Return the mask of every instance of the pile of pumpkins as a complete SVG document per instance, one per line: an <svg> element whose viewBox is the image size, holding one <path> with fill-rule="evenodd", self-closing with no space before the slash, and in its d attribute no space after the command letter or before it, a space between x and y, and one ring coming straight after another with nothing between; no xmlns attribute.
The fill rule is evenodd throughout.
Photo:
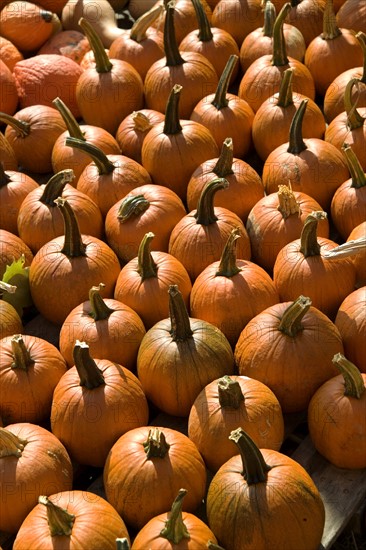
<svg viewBox="0 0 366 550"><path fill-rule="evenodd" d="M366 34L366 4L357 0L129 0L41 0L37 2L1 0L0 19L0 205L0 530L14 535L14 550L69 548L144 550L152 548L317 550L323 534L325 515L322 499L308 472L280 450L284 440L284 414L305 413L314 447L336 468L366 469ZM103 474L105 497L74 489L73 475L77 464L99 468ZM126 29L117 26L128 8Z"/></svg>

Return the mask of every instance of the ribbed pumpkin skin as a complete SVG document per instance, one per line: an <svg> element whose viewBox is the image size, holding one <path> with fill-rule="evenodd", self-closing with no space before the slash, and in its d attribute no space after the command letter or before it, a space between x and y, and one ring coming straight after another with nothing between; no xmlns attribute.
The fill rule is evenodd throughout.
<svg viewBox="0 0 366 550"><path fill-rule="evenodd" d="M364 348L366 339L366 286L363 286L347 296L338 310L335 323L342 337L346 357L360 369L360 371L366 373L366 357Z"/></svg>
<svg viewBox="0 0 366 550"><path fill-rule="evenodd" d="M30 511L37 505L39 495L49 495L54 492L72 490L73 472L71 461L65 448L57 438L49 431L37 425L28 423L6 425L6 429L21 439L27 441L20 457L11 456L0 458L1 465L0 476L0 530L15 534Z"/></svg>
<svg viewBox="0 0 366 550"><path fill-rule="evenodd" d="M356 288L366 285L366 250L363 250L351 258L355 267L356 271ZM347 241L355 240L364 237L366 234L366 221L355 227L348 237Z"/></svg>
<svg viewBox="0 0 366 550"><path fill-rule="evenodd" d="M289 337L278 329L282 316L292 302L284 302L268 308L250 321L242 332L235 348L235 361L240 375L252 377L266 384L275 394L281 405L283 412L292 412L305 410L313 394L322 383L338 373L332 363L332 359L335 354L343 350L342 340L338 330L332 322L322 313L312 306L302 319L303 329L294 337Z"/></svg>
<svg viewBox="0 0 366 550"><path fill-rule="evenodd" d="M131 430L118 439L108 456L104 469L103 478L107 499L115 508L128 524L140 530L150 519L168 509L179 491L184 485L187 493L183 503L183 510L193 512L199 505L205 493L206 479L206 471L204 463L195 445L183 434L175 430L167 428L159 428L163 433L170 448L164 458L156 457L147 460L143 444L147 441L151 426L147 426Z"/></svg>
<svg viewBox="0 0 366 550"><path fill-rule="evenodd" d="M366 171L366 122L361 126L350 131L348 124L348 114L344 111L334 118L327 128L324 137L325 141L331 144L340 150L344 142L348 143L350 145L357 156L360 163L364 171ZM358 112L366 121L366 107L356 109Z"/></svg>
<svg viewBox="0 0 366 550"><path fill-rule="evenodd" d="M265 462L273 468L269 470L267 482L248 486L243 477L243 463L239 455L233 457L222 466L213 479L210 485L207 498L207 512L209 525L222 546L231 550L265 550L269 548L278 548L304 550L316 550L321 540L324 524L324 506L318 491L305 469L289 457L273 450L261 449Z"/></svg>
<svg viewBox="0 0 366 550"><path fill-rule="evenodd" d="M260 0L220 0L216 5L213 11L211 25L224 29L232 35L240 48L245 37L252 31L259 27L263 24L263 15Z"/></svg>
<svg viewBox="0 0 366 550"><path fill-rule="evenodd" d="M0 227L18 236L17 218L21 205L26 198L28 194L39 187L38 183L32 178L21 172L9 170L5 172L7 178L10 178L10 181L0 187Z"/></svg>
<svg viewBox="0 0 366 550"><path fill-rule="evenodd" d="M188 416L195 399L206 384L226 374L231 375L234 371L233 353L229 343L220 330L204 321L190 318L190 324L193 336L183 341L174 341L171 335L171 319L165 319L159 322L148 331L142 341L139 350L137 360L137 373L147 397L164 412L177 416ZM155 385L157 379L161 380L159 386Z"/></svg>
<svg viewBox="0 0 366 550"><path fill-rule="evenodd" d="M3 229L0 229L0 274L1 279L6 270L6 266L11 264L15 258L17 261L24 254L25 260L24 267L30 266L33 259L33 255L29 247L23 242L21 238Z"/></svg>
<svg viewBox="0 0 366 550"><path fill-rule="evenodd" d="M281 407L273 392L266 386L257 380L244 376L230 376L231 380L239 382L244 398L238 409L229 407L225 408L220 405L218 387L218 380L213 381L204 388L197 397L191 409L188 421L188 436L196 445L202 455L207 466L211 471L215 472L228 460L238 452L236 446L228 439L231 431L241 426L259 447L277 450L281 447L284 435L284 425Z"/></svg>
<svg viewBox="0 0 366 550"><path fill-rule="evenodd" d="M18 104L18 95L14 77L9 67L0 59L0 75L1 79L0 88L0 111L9 115L12 115L16 112Z"/></svg>
<svg viewBox="0 0 366 550"><path fill-rule="evenodd" d="M332 220L336 228L343 240L346 240L350 234L355 228L366 220L366 186L359 188L354 188L352 184L352 179L347 179L336 191L333 197L331 205L331 214Z"/></svg>
<svg viewBox="0 0 366 550"><path fill-rule="evenodd" d="M353 78L362 79L363 67L359 66L345 71L336 77L326 90L323 103L323 110L327 121L330 123L333 119L344 111L344 93L348 82ZM357 100L357 107L366 107L366 85L360 81L358 86L352 90L352 101L354 104Z"/></svg>
<svg viewBox="0 0 366 550"><path fill-rule="evenodd" d="M127 369L106 359L94 359L106 382L95 389L88 389L80 385L80 379L76 367L70 368L58 383L54 393L51 414L51 430L65 446L71 456L76 462L97 467L103 467L109 451L120 436L129 430L144 425L148 422L148 405L140 383L136 376Z"/></svg>
<svg viewBox="0 0 366 550"><path fill-rule="evenodd" d="M106 500L95 494L86 491L74 490L53 494L49 498L54 504L66 510L69 514L73 514L76 518L71 535L65 539L65 536L51 536L49 530L46 505L38 504L27 517L17 535L13 548L15 550L37 550L41 548L49 550L60 550L66 547L70 550L77 550L81 548L88 548L92 550L116 550L115 538L130 538L123 520ZM98 529L90 529L90 525L98 523Z"/></svg>
<svg viewBox="0 0 366 550"><path fill-rule="evenodd" d="M353 469L366 468L366 426L365 422L366 412L366 373L361 373L365 386L365 390L359 399L345 395L345 381L342 375L335 376L322 385L317 391L309 404L308 413L309 432L316 449L332 464L340 468Z"/></svg>
<svg viewBox="0 0 366 550"><path fill-rule="evenodd" d="M22 321L19 315L13 306L4 300L0 300L0 339L21 333L23 329Z"/></svg>

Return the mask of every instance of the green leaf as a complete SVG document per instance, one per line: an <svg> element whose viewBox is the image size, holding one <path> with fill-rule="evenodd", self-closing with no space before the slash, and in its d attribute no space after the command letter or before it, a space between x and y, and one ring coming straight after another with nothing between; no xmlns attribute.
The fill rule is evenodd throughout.
<svg viewBox="0 0 366 550"><path fill-rule="evenodd" d="M33 302L31 296L29 284L29 267L24 267L25 259L24 254L18 259L13 261L11 265L8 265L2 279L3 282L17 286L16 291L12 293L5 292L1 298L11 304L16 310L21 317L23 313L23 308L32 306Z"/></svg>

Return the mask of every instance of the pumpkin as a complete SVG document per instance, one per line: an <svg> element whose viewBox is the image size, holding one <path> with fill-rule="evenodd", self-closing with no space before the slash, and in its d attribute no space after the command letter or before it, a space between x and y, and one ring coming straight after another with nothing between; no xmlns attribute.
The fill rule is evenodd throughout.
<svg viewBox="0 0 366 550"><path fill-rule="evenodd" d="M15 63L25 58L23 55L13 43L13 42L1 36L0 39L0 53L1 59L5 64L12 72L15 65Z"/></svg>
<svg viewBox="0 0 366 550"><path fill-rule="evenodd" d="M232 55L239 56L239 49L236 42L230 33L224 29L217 27L212 27L201 0L191 0L195 10L197 19L198 29L196 28L187 34L179 44L179 51L184 52L190 51L200 53L210 61L214 68L219 77L225 68L228 58ZM233 84L238 74L238 64L236 64L230 78L230 84Z"/></svg>
<svg viewBox="0 0 366 550"><path fill-rule="evenodd" d="M8 265L10 266L14 260L17 260L23 256L24 263L24 267L29 267L33 259L33 254L27 245L23 242L21 238L5 230L0 228L0 278L2 278Z"/></svg>
<svg viewBox="0 0 366 550"><path fill-rule="evenodd" d="M304 138L315 138L322 139L326 128L324 116L317 104L312 100L299 93L294 94L292 87L293 69L289 68L283 73L279 91L264 101L255 114L252 127L252 136L255 149L260 158L265 161L270 153L279 146L289 141L289 134L292 120L302 101L307 99L308 101L302 124L302 133ZM276 128L275 133L272 128Z"/></svg>
<svg viewBox="0 0 366 550"><path fill-rule="evenodd" d="M18 236L17 219L21 204L28 194L39 187L37 182L32 178L23 173L16 171L5 171L1 163L0 164L0 227Z"/></svg>
<svg viewBox="0 0 366 550"><path fill-rule="evenodd" d="M185 489L180 489L176 497L173 502L170 512L162 514L151 519L137 534L133 542L131 550L144 550L148 548L152 550L170 550L173 544L175 549L188 549L194 550L207 548L208 541L217 541L213 533L203 521L194 515L187 512L182 513L182 504L187 492Z"/></svg>
<svg viewBox="0 0 366 550"><path fill-rule="evenodd" d="M12 42L22 53L31 52L40 48L53 32L53 14L49 11L42 9L40 6L28 1L26 2L15 0L2 7L0 14L1 35Z"/></svg>
<svg viewBox="0 0 366 550"><path fill-rule="evenodd" d="M295 113L290 127L289 140L272 151L267 158L263 166L262 179L267 194L278 192L278 186L284 183L290 185L293 191L300 191L310 196L319 203L324 210L329 209L334 192L349 176L345 159L340 150L326 141L318 138L312 138L304 139L302 133L303 118L307 108L308 100L304 99Z"/></svg>
<svg viewBox="0 0 366 550"><path fill-rule="evenodd" d="M363 54L359 43L355 37L354 31L346 28L339 28L336 21L333 4L333 0L326 0L323 23L323 32L313 40L307 47L304 62L310 71L314 79L317 95L323 96L329 86L336 77L346 70L362 64L363 60ZM324 69L325 65L327 68L326 72Z"/></svg>
<svg viewBox="0 0 366 550"><path fill-rule="evenodd" d="M17 311L11 304L4 300L0 299L0 340L2 339L22 332L23 328L22 321ZM0 282L0 298L7 292L16 292L16 288L14 285L10 285L6 283Z"/></svg>
<svg viewBox="0 0 366 550"><path fill-rule="evenodd" d="M339 308L335 319L335 323L341 335L343 343L345 356L359 368L361 372L366 373L366 358L364 352L364 343L366 335L366 319L365 314L366 286L357 289L347 296L342 303Z"/></svg>
<svg viewBox="0 0 366 550"><path fill-rule="evenodd" d="M116 139L125 155L141 164L142 163L141 152L143 142L148 132L158 123L164 121L164 115L157 111L149 109L142 109L132 112L123 119L118 128L116 134Z"/></svg>
<svg viewBox="0 0 366 550"><path fill-rule="evenodd" d="M65 235L53 239L41 247L35 256L30 267L29 274L30 289L33 301L38 311L53 323L61 325L73 308L88 298L89 290L95 280L102 280L105 285L106 296L112 296L116 280L120 271L120 266L117 257L107 244L95 237L88 235L81 235L78 224L71 206L66 199L58 198L56 203L64 216L65 230Z"/></svg>
<svg viewBox="0 0 366 550"><path fill-rule="evenodd" d="M77 339L86 341L90 348L91 354L96 357L105 359L120 364L130 370L135 370L138 349L145 332L145 328L139 315L127 305L113 298L102 298L101 293L105 287L104 283L93 287L89 290L89 300L81 303L73 309L62 324L60 332L60 350L69 367L74 364L73 353L75 343Z"/></svg>
<svg viewBox="0 0 366 550"><path fill-rule="evenodd" d="M308 412L308 423L310 436L317 451L322 455L332 464L340 468L359 469L366 467L366 428L365 424L366 404L366 374L360 372L358 368L343 355L339 353L334 356L333 361L341 373L325 383L317 390L309 405Z"/></svg>
<svg viewBox="0 0 366 550"><path fill-rule="evenodd" d="M37 105L23 108L17 111L13 117L0 113L0 122L7 124L4 135L15 153L19 166L28 171L40 174L52 172L52 165L51 161L52 149L55 141L61 133L65 131L65 124L60 114L52 107L44 105Z"/></svg>
<svg viewBox="0 0 366 550"><path fill-rule="evenodd" d="M10 170L17 171L18 167L18 163L14 152L10 144L1 131L0 134L0 163L3 167L4 170Z"/></svg>
<svg viewBox="0 0 366 550"><path fill-rule="evenodd" d="M0 429L0 460L1 464L0 477L1 494L0 505L0 529L9 533L17 533L24 519L37 503L39 495L44 494L50 495L54 492L72 490L73 472L71 461L65 448L62 444L51 432L40 426L28 423L15 423Z"/></svg>
<svg viewBox="0 0 366 550"><path fill-rule="evenodd" d="M366 37L365 33L360 32L355 35L360 45L363 53L363 65L349 69L338 75L328 87L325 94L323 104L323 110L326 118L329 123L338 115L344 111L344 97L345 89L349 81L354 78L358 78L358 84L352 88L352 100L353 104L357 104L358 107L366 107Z"/></svg>
<svg viewBox="0 0 366 550"><path fill-rule="evenodd" d="M366 251L364 250L357 254L352 257L353 262L356 270L356 289L366 284ZM356 240L362 238L366 235L366 220L353 229L347 239L347 242Z"/></svg>
<svg viewBox="0 0 366 550"><path fill-rule="evenodd" d="M175 34L174 19L175 7L169 2L166 8L166 14L164 26L164 50L165 56L152 64L146 74L144 82L144 94L146 107L165 113L168 100L173 85L180 85L183 89L182 95L179 105L179 116L184 119L189 119L195 105L207 94L208 89L217 85L218 77L213 65L201 54L196 52L180 52L178 48L177 39Z"/></svg>
<svg viewBox="0 0 366 550"><path fill-rule="evenodd" d="M120 436L129 430L146 424L148 420L148 405L140 383L134 374L125 367L106 359L94 359L90 354L88 344L76 340L73 351L74 366L67 371L56 386L53 397L50 419L52 431L65 446L72 458L81 464L86 464L96 467L103 467L109 451ZM70 419L73 424L70 430Z"/></svg>
<svg viewBox="0 0 366 550"><path fill-rule="evenodd" d="M190 309L192 317L204 320L216 326L224 333L230 344L234 347L244 327L254 316L270 306L276 304L280 299L271 277L260 267L254 263L237 257L235 248L237 240L240 236L240 229L236 228L231 231L222 253L220 261L214 262L205 268L198 276L193 285L190 297Z"/></svg>
<svg viewBox="0 0 366 550"><path fill-rule="evenodd" d="M318 490L310 476L302 466L289 457L275 450L263 449L259 450L253 441L242 428L238 428L230 433L230 440L236 444L240 454L229 459L214 476L209 487L207 497L207 511L208 523L220 543L231 550L274 547L281 548L295 548L303 550L316 550L319 546L322 536L325 520L324 505ZM237 517L242 517L239 523Z"/></svg>
<svg viewBox="0 0 366 550"><path fill-rule="evenodd" d="M127 262L136 257L141 240L148 229L156 232L157 236L154 243L154 249L164 252L168 251L169 238L173 229L180 220L186 215L186 211L180 198L172 191L164 186L148 184L134 189L122 199L114 204L108 212L105 221L105 230L107 241L122 262Z"/></svg>
<svg viewBox="0 0 366 550"><path fill-rule="evenodd" d="M210 131L201 124L190 120L181 120L179 116L179 108L182 86L175 84L171 90L168 100L164 122L158 123L148 132L143 143L141 152L142 164L151 176L153 183L165 186L174 191L181 199L185 201L188 182L194 170L203 162L218 155L218 147ZM165 162L169 154L169 163Z"/></svg>
<svg viewBox="0 0 366 550"><path fill-rule="evenodd" d="M84 34L75 30L62 30L49 38L38 51L38 55L49 54L54 54L63 55L78 63L81 61L86 52L90 50L90 46L88 41Z"/></svg>
<svg viewBox="0 0 366 550"><path fill-rule="evenodd" d="M152 23L161 16L164 9L162 5L157 4L135 21L130 30L127 30L113 41L109 49L109 59L119 59L129 63L137 70L143 81L150 66L155 62L164 57L164 41L162 32L152 27Z"/></svg>
<svg viewBox="0 0 366 550"><path fill-rule="evenodd" d="M229 184L227 188L218 190L215 196L215 204L234 212L245 223L251 209L264 195L264 189L260 176L252 166L240 158L234 158L234 146L232 138L226 138L221 145L221 149L220 156L206 161L200 164L192 174L187 187L187 206L190 211L196 209L201 194L204 188L214 177L225 178Z"/></svg>
<svg viewBox="0 0 366 550"><path fill-rule="evenodd" d="M356 154L361 166L364 171L366 171L366 107L357 109L357 95L354 102L351 95L353 87L358 87L358 79L354 78L349 81L345 89L344 96L344 102L345 110L332 120L327 127L324 138L326 142L331 144L341 151L344 141L348 143Z"/></svg>
<svg viewBox="0 0 366 550"><path fill-rule="evenodd" d="M363 4L354 0L346 0L337 13L337 22L340 27L348 28L352 29L356 32L361 31L366 33L366 26L365 22L366 8Z"/></svg>
<svg viewBox="0 0 366 550"><path fill-rule="evenodd" d="M25 335L18 334L5 338L0 341L0 373L1 395L0 413L5 424L21 422L39 423L45 421L49 416L51 410L52 394L59 380L66 370L66 363L59 351L51 344L43 339Z"/></svg>
<svg viewBox="0 0 366 550"><path fill-rule="evenodd" d="M189 307L189 297L192 286L188 273L181 263L173 256L161 251L150 251L151 243L155 236L151 231L144 235L139 246L138 255L127 263L122 269L116 283L114 298L118 300L132 308L141 318L147 330L159 321L166 319L169 315L169 297L168 290L170 285L177 284L187 307Z"/></svg>
<svg viewBox="0 0 366 550"><path fill-rule="evenodd" d="M293 69L293 89L313 100L315 99L315 89L313 77L307 67L302 63L296 59L287 56L285 42L283 36L283 23L288 14L291 9L290 3L286 3L281 10L276 19L273 31L273 49L271 54L264 55L255 60L247 70L239 83L238 96L246 101L250 105L255 113L264 101L278 91L280 84L283 72L290 67Z"/></svg>
<svg viewBox="0 0 366 550"><path fill-rule="evenodd" d="M277 255L284 246L300 236L305 219L311 212L320 210L320 205L313 198L306 194L298 191L294 191L286 185L279 185L278 192L268 194L257 202L249 213L246 224L246 229L251 242L252 260L270 273L272 272ZM329 226L328 217L319 220L318 236L329 238Z"/></svg>
<svg viewBox="0 0 366 550"><path fill-rule="evenodd" d="M356 278L355 269L350 258L327 259L326 252L336 248L336 243L328 239L317 237L317 229L318 221L324 218L326 214L321 211L316 211L308 215L304 223L300 238L293 241L283 247L276 258L273 271L273 279L281 301L293 300L301 294L308 295L314 306L333 319L343 299L354 290Z"/></svg>
<svg viewBox="0 0 366 550"><path fill-rule="evenodd" d="M218 190L228 188L228 181L224 178L215 178L207 183L201 194L197 208L182 218L173 229L170 236L168 252L182 262L193 282L206 267L213 262L219 260L226 241L232 229L238 227L242 238L239 243L237 253L241 260L249 260L251 252L249 239L243 223L239 217L228 209L220 207L214 207L213 202L215 194Z"/></svg>
<svg viewBox="0 0 366 550"><path fill-rule="evenodd" d="M314 38L321 34L323 26L325 4L326 0L306 0L290 0L291 8L288 17L288 23L299 29L305 39L306 48Z"/></svg>
<svg viewBox="0 0 366 550"><path fill-rule="evenodd" d="M51 107L53 106L52 102L55 97L60 97L68 106L75 117L80 117L81 112L77 103L76 90L77 82L84 72L80 65L68 57L56 54L38 54L16 63L13 72L18 92L20 107L23 109L30 106L43 105Z"/></svg>
<svg viewBox="0 0 366 550"><path fill-rule="evenodd" d="M67 137L65 141L66 146L70 147L78 151L89 158L89 162L82 171L77 182L77 189L90 197L99 207L104 218L115 203L136 187L151 183L151 177L145 168L134 160L126 156L119 153L104 153L101 147L77 138Z"/></svg>
<svg viewBox="0 0 366 550"><path fill-rule="evenodd" d="M115 541L117 537L124 537L130 540L124 521L108 502L103 498L91 492L79 490L57 492L49 496L42 495L38 498L38 503L27 516L18 532L13 546L14 550L39 550L40 546L46 550L51 550L66 543L69 550L76 550L81 547L93 550L115 550ZM98 528L90 530L90 525L98 524Z"/></svg>
<svg viewBox="0 0 366 550"><path fill-rule="evenodd" d="M0 95L0 111L5 113L9 115L13 115L16 112L19 100L15 81L14 77L11 71L7 65L0 59L0 76L1 80Z"/></svg>
<svg viewBox="0 0 366 550"><path fill-rule="evenodd" d="M247 35L243 41L240 48L240 63L243 73L247 70L254 61L263 55L272 54L273 28L276 17L276 9L273 3L269 0L265 0L263 9L264 15L264 25L254 30ZM286 46L289 56L302 62L303 60L306 48L304 39L301 32L295 26L284 23L283 30Z"/></svg>
<svg viewBox="0 0 366 550"><path fill-rule="evenodd" d="M241 425L260 448L279 450L282 444L284 436L284 422L281 408L277 399L271 390L260 381L244 376L225 376L208 384L197 397L191 409L188 420L188 436L196 445L202 455L207 466L212 472L216 472L224 463L237 453L235 447L230 443L228 438L234 426Z"/></svg>
<svg viewBox="0 0 366 550"><path fill-rule="evenodd" d="M215 93L207 95L195 106L191 114L190 119L200 123L210 130L216 142L218 147L221 147L223 140L229 136L233 142L233 153L235 157L242 158L251 150L252 146L251 132L254 116L254 112L247 102L239 98L234 94L227 93L230 80L234 69L237 65L238 56L233 54L228 58L227 63L222 73Z"/></svg>
<svg viewBox="0 0 366 550"><path fill-rule="evenodd" d="M261 0L219 0L214 8L212 15L211 24L216 27L222 28L232 35L236 41L239 48L247 35L261 25L263 18L261 6Z"/></svg>
<svg viewBox="0 0 366 550"><path fill-rule="evenodd" d="M119 438L110 451L105 464L103 474L104 485L107 499L128 524L135 529L140 529L152 518L167 511L180 488L184 485L187 491L183 506L184 511L193 512L197 509L205 493L206 479L206 469L202 458L195 445L188 437L173 429L147 426L130 430Z"/></svg>
<svg viewBox="0 0 366 550"><path fill-rule="evenodd" d="M305 411L313 395L319 386L336 374L332 361L334 354L343 350L342 340L339 331L331 320L313 305L309 297L299 296L294 302L282 302L268 308L253 318L242 331L235 348L235 361L240 375L250 377L260 381L269 387L277 397L284 413ZM319 342L324 342L320 347Z"/></svg>
<svg viewBox="0 0 366 550"><path fill-rule="evenodd" d="M350 145L345 143L341 148L346 157L347 163L349 167L351 178L345 181L336 191L333 197L331 205L331 212L332 220L337 230L343 239L346 240L352 230L366 219L366 175L360 164L356 155Z"/></svg>
<svg viewBox="0 0 366 550"><path fill-rule="evenodd" d="M176 285L171 285L169 289L169 318L160 321L147 331L140 345L137 360L137 373L147 398L162 411L175 416L188 416L191 407L197 396L206 384L223 375L233 373L233 353L227 339L217 327L203 320L189 317L188 312L179 289ZM155 384L158 376L160 381L159 387Z"/></svg>

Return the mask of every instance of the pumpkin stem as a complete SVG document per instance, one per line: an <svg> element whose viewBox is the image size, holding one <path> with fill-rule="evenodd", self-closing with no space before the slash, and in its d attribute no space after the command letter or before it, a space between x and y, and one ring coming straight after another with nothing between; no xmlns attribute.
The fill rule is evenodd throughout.
<svg viewBox="0 0 366 550"><path fill-rule="evenodd" d="M65 186L74 180L74 173L72 169L66 169L57 173L51 177L48 181L45 186L42 194L39 200L44 204L45 204L52 208L55 207L55 200L60 196L61 196Z"/></svg>
<svg viewBox="0 0 366 550"><path fill-rule="evenodd" d="M344 143L341 148L345 156L346 160L351 176L352 182L351 187L357 189L361 188L366 186L366 175L355 153L349 144Z"/></svg>
<svg viewBox="0 0 366 550"><path fill-rule="evenodd" d="M143 444L147 459L157 458L164 458L169 450L170 446L166 441L164 433L157 427L155 427L151 429L150 428L147 440Z"/></svg>
<svg viewBox="0 0 366 550"><path fill-rule="evenodd" d="M148 132L153 126L150 121L148 117L146 115L139 111L135 111L131 114L134 124L134 128L136 131L143 132Z"/></svg>
<svg viewBox="0 0 366 550"><path fill-rule="evenodd" d="M263 35L272 39L273 35L274 23L276 19L276 10L274 5L270 0L266 0L265 2L264 9L264 18Z"/></svg>
<svg viewBox="0 0 366 550"><path fill-rule="evenodd" d="M213 35L210 24L205 11L202 4L200 0L191 0L194 7L198 23L198 37L201 42L208 42L213 40Z"/></svg>
<svg viewBox="0 0 366 550"><path fill-rule="evenodd" d="M229 439L235 442L237 446L242 459L243 466L243 470L242 474L248 485L267 482L267 472L272 468L266 464L263 455L250 437L242 428L239 428L230 432Z"/></svg>
<svg viewBox="0 0 366 550"><path fill-rule="evenodd" d="M336 38L342 34L342 33L338 26L334 9L333 0L327 0L326 3L323 16L323 32L321 36L324 40L332 40Z"/></svg>
<svg viewBox="0 0 366 550"><path fill-rule="evenodd" d="M30 133L31 126L30 123L20 120L3 112L0 112L0 122L1 122L10 126L16 131L17 137L23 138L27 137Z"/></svg>
<svg viewBox="0 0 366 550"><path fill-rule="evenodd" d="M8 430L0 426L0 458L10 456L21 457L23 452L24 448L28 442L25 440L20 438Z"/></svg>
<svg viewBox="0 0 366 550"><path fill-rule="evenodd" d="M282 215L285 220L290 216L296 214L300 216L301 213L300 204L296 199L295 195L291 188L286 185L279 185L279 187L277 195L279 200L279 204L277 208Z"/></svg>
<svg viewBox="0 0 366 550"><path fill-rule="evenodd" d="M14 294L16 291L18 286L12 285L3 281L0 281L0 285L1 297L3 292L7 292L11 294Z"/></svg>
<svg viewBox="0 0 366 550"><path fill-rule="evenodd" d="M332 361L340 371L344 378L345 384L345 391L344 395L358 399L360 399L365 391L365 384L363 378L359 369L343 355L341 353L337 353L333 358Z"/></svg>
<svg viewBox="0 0 366 550"><path fill-rule="evenodd" d="M171 329L170 333L172 337L173 341L177 342L186 340L192 336L193 332L190 325L190 320L187 309L180 291L179 290L177 285L170 285L168 290L169 296L169 306L171 325Z"/></svg>
<svg viewBox="0 0 366 550"><path fill-rule="evenodd" d="M217 544L210 540L207 543L207 549L210 550L225 550L225 549Z"/></svg>
<svg viewBox="0 0 366 550"><path fill-rule="evenodd" d="M107 53L101 40L98 34L93 27L85 18L81 17L78 22L79 26L82 28L83 32L87 38L92 50L93 50L95 61L95 68L98 73L107 73L112 71L113 65L109 59Z"/></svg>
<svg viewBox="0 0 366 550"><path fill-rule="evenodd" d="M302 132L303 119L305 114L308 102L308 99L304 99L297 110L294 115L290 126L289 137L289 146L287 150L290 154L299 155L303 151L307 149L307 147L303 139Z"/></svg>
<svg viewBox="0 0 366 550"><path fill-rule="evenodd" d="M115 169L115 165L109 160L107 156L99 147L84 140L77 139L72 137L67 137L65 141L65 145L81 150L89 156L95 164L97 168L100 175L104 175L111 174Z"/></svg>
<svg viewBox="0 0 366 550"><path fill-rule="evenodd" d="M243 401L245 400L241 387L238 381L232 379L226 375L218 380L218 394L220 406L223 408L229 408L238 409Z"/></svg>
<svg viewBox="0 0 366 550"><path fill-rule="evenodd" d="M366 84L366 34L361 31L359 31L356 35L356 39L357 39L361 47L363 54L363 68L362 75L359 81L365 84Z"/></svg>
<svg viewBox="0 0 366 550"><path fill-rule="evenodd" d="M278 97L277 104L279 107L286 108L293 104L293 90L292 86L293 74L293 68L288 68L283 72Z"/></svg>
<svg viewBox="0 0 366 550"><path fill-rule="evenodd" d="M223 70L218 83L213 101L211 103L218 111L228 106L229 102L227 97L227 93L231 77L236 64L238 60L238 56L235 54L231 54Z"/></svg>
<svg viewBox="0 0 366 550"><path fill-rule="evenodd" d="M344 94L344 104L345 110L347 114L347 128L351 131L363 126L365 118L361 116L356 107L357 101L353 104L352 95L353 86L357 86L359 89L359 79L353 78L347 83Z"/></svg>
<svg viewBox="0 0 366 550"><path fill-rule="evenodd" d="M287 2L283 6L275 20L273 28L273 44L272 65L277 66L277 67L287 65L289 62L287 57L285 40L283 30L283 25L286 17L291 9L291 5Z"/></svg>
<svg viewBox="0 0 366 550"><path fill-rule="evenodd" d="M75 257L86 256L86 247L83 243L78 223L72 208L67 200L59 196L55 201L56 205L60 208L64 221L64 234L65 232L64 244L61 252L65 254L68 258Z"/></svg>
<svg viewBox="0 0 366 550"><path fill-rule="evenodd" d="M166 3L166 14L164 28L164 48L166 60L166 66L172 67L176 66L181 65L185 62L179 51L178 45L177 43L175 30L174 19L175 1L171 1Z"/></svg>
<svg viewBox="0 0 366 550"><path fill-rule="evenodd" d="M3 164L4 163L0 162L0 188L5 186L9 184L11 181L11 177L7 174L6 173L4 169Z"/></svg>
<svg viewBox="0 0 366 550"><path fill-rule="evenodd" d="M323 253L323 257L329 259L336 259L353 256L361 252L364 252L366 248L366 237L362 237L355 240L351 240L344 243L330 250L328 250Z"/></svg>
<svg viewBox="0 0 366 550"><path fill-rule="evenodd" d="M57 97L52 102L55 107L61 115L66 125L70 137L71 137L85 141L85 136L71 111L61 99Z"/></svg>
<svg viewBox="0 0 366 550"><path fill-rule="evenodd" d="M177 84L173 86L173 87L169 95L166 108L165 116L163 133L166 135L172 135L180 133L182 131L182 127L180 123L179 114L179 104L182 86Z"/></svg>
<svg viewBox="0 0 366 550"><path fill-rule="evenodd" d="M124 199L122 201L118 210L117 217L121 223L126 222L134 216L138 216L149 208L150 204L148 200L142 195L138 195L134 196L128 196Z"/></svg>
<svg viewBox="0 0 366 550"><path fill-rule="evenodd" d="M72 532L73 525L75 520L75 515L71 514L66 510L56 505L46 496L41 495L38 499L38 502L46 506L47 510L47 516L48 524L51 536L70 536Z"/></svg>
<svg viewBox="0 0 366 550"><path fill-rule="evenodd" d="M196 212L194 215L197 224L205 225L206 226L217 221L217 217L215 214L213 202L214 196L217 191L221 189L226 189L228 186L228 181L224 178L216 178L209 182L208 182L202 191L199 199Z"/></svg>
<svg viewBox="0 0 366 550"><path fill-rule="evenodd" d="M164 9L164 5L157 5L159 6L154 6L149 10L140 16L135 22L131 28L129 38L139 43L140 43L147 38L146 32L153 22L160 16Z"/></svg>
<svg viewBox="0 0 366 550"><path fill-rule="evenodd" d="M168 540L173 545L177 545L185 538L189 539L190 535L185 524L184 523L182 515L182 503L184 498L187 493L187 489L180 489L177 496L174 501L170 512L164 528L160 531L160 536Z"/></svg>
<svg viewBox="0 0 366 550"><path fill-rule="evenodd" d="M80 385L90 389L94 389L104 384L105 384L104 376L94 360L91 356L89 350L89 346L87 343L76 340L76 342L73 351L73 355L74 363L80 379Z"/></svg>
<svg viewBox="0 0 366 550"><path fill-rule="evenodd" d="M116 541L116 550L130 550L130 547L129 542L127 538L117 538Z"/></svg>
<svg viewBox="0 0 366 550"><path fill-rule="evenodd" d="M229 278L233 277L241 271L241 268L238 267L236 261L237 260L236 253L236 243L237 239L241 236L239 228L234 228L231 232L226 243L223 251L221 256L220 263L218 269L215 274L215 276L223 276Z"/></svg>
<svg viewBox="0 0 366 550"><path fill-rule="evenodd" d="M19 369L27 371L29 367L33 365L35 362L31 357L29 350L27 349L22 335L18 334L12 337L11 339L12 355L14 360L11 365L11 369Z"/></svg>
<svg viewBox="0 0 366 550"><path fill-rule="evenodd" d="M327 216L326 212L320 211L315 211L308 215L306 219L301 233L300 242L300 251L304 256L306 258L311 256L315 256L320 255L320 246L317 239L317 227L319 221L326 218Z"/></svg>
<svg viewBox="0 0 366 550"><path fill-rule="evenodd" d="M89 299L91 306L92 312L91 310L90 316L96 321L104 320L109 318L114 311L112 308L109 308L103 299L100 293L106 286L101 282L98 286L94 286L90 288L89 295Z"/></svg>
<svg viewBox="0 0 366 550"><path fill-rule="evenodd" d="M296 337L298 333L302 331L303 329L302 321L304 316L308 311L312 303L310 299L301 295L286 309L282 317L279 325L278 330L292 338Z"/></svg>
<svg viewBox="0 0 366 550"><path fill-rule="evenodd" d="M218 160L215 166L212 171L219 177L223 178L234 173L232 166L233 162L233 143L232 138L226 138L223 143Z"/></svg>
<svg viewBox="0 0 366 550"><path fill-rule="evenodd" d="M154 261L151 252L150 248L150 244L155 235L151 232L147 232L143 238L139 246L138 253L138 262L137 271L143 281L149 278L157 277L158 270L157 265Z"/></svg>

